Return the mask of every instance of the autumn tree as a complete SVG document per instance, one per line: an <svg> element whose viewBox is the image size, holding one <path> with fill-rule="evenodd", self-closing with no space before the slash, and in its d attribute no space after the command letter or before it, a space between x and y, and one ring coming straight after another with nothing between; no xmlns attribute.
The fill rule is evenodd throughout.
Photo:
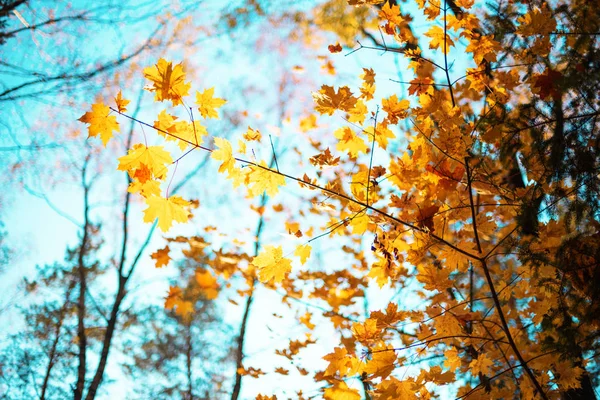
<svg viewBox="0 0 600 400"><path fill-rule="evenodd" d="M233 234L225 244L221 237L179 236L168 243L193 261L201 249L209 263L167 294L167 307L185 315L196 312L189 293L208 290L214 282L227 282L218 297L228 296L229 287L245 298L243 328L257 289L268 291L297 323L284 348L275 348L271 371L249 364L244 357L244 328L238 337L232 398L240 397L243 378L312 379L312 385L273 390L263 386L258 400L281 394L332 399L461 398L594 399L598 380L598 211L598 28L597 7L587 2L511 2L485 6L468 1L419 1L414 4L377 0L328 1L307 13L286 12L278 21L299 23L287 37L330 53L320 59L330 80L312 89L310 109L284 120L296 129L275 139L254 129L234 126L230 132L210 128L210 122L226 114L238 93L223 99L219 87L192 80L186 64L163 57L147 64L139 75L146 79L146 92L163 109L148 121L121 108L128 91L114 100L96 102L78 119L87 125L89 135L109 145L122 137L122 126L130 122L143 133L128 140L129 150L114 165L128 176L129 191L144 203L144 220L165 232L190 222L192 214L202 213L203 206L173 192L170 185L182 160L209 155L215 169L249 200L259 216L257 229L243 242ZM283 235L265 233L265 217L286 221ZM283 156L276 139L295 144L295 153ZM244 12L265 13L259 2L253 2ZM397 58L394 71L378 60ZM348 64L359 57L364 57L357 72ZM340 72L333 66L335 57L349 69ZM317 346L325 348L316 358L309 353ZM306 71L300 64L290 70Z"/></svg>

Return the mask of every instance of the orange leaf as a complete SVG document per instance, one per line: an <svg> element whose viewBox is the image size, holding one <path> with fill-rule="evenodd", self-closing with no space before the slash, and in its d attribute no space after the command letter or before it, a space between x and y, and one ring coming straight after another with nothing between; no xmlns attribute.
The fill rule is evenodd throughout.
<svg viewBox="0 0 600 400"><path fill-rule="evenodd" d="M164 248L158 250L151 255L151 258L155 260L156 264L155 263L156 268L160 268L167 265L169 263L170 259L169 253L170 251L169 245Z"/></svg>

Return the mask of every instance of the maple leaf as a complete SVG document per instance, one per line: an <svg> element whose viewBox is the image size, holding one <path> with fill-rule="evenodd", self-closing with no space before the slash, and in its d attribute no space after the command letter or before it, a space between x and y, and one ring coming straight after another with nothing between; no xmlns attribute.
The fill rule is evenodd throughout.
<svg viewBox="0 0 600 400"><path fill-rule="evenodd" d="M371 359L367 363L363 371L371 376L371 379L379 377L383 379L387 378L392 372L394 370L397 357L393 347L386 348L385 346L377 346L371 353Z"/></svg>
<svg viewBox="0 0 600 400"><path fill-rule="evenodd" d="M113 131L119 132L119 125L116 120L116 116L109 116L110 108L102 103L97 103L92 105L92 111L88 111L78 119L81 122L90 124L88 127L88 132L90 137L95 137L99 135L105 147L113 135Z"/></svg>
<svg viewBox="0 0 600 400"><path fill-rule="evenodd" d="M444 355L445 359L444 364L445 367L449 368L450 371L455 371L462 366L462 361L458 354L458 350L452 348L448 350L444 353Z"/></svg>
<svg viewBox="0 0 600 400"><path fill-rule="evenodd" d="M361 137L357 136L353 130L349 127L345 127L338 129L334 132L334 136L339 140L338 144L336 145L336 149L340 151L344 151L348 153L350 157L355 158L357 157L359 152L366 153L368 148L365 142Z"/></svg>
<svg viewBox="0 0 600 400"><path fill-rule="evenodd" d="M337 372L340 377L344 377L352 370L353 366L352 358L347 352L346 348L340 347L335 347L333 353L326 354L323 358L324 360L330 362L324 373L325 376L335 376Z"/></svg>
<svg viewBox="0 0 600 400"><path fill-rule="evenodd" d="M201 94L198 90L196 93L196 105L198 105L198 109L201 114L203 118L212 118L219 119L218 113L216 109L224 105L227 101L223 99L214 97L214 87L207 89Z"/></svg>
<svg viewBox="0 0 600 400"><path fill-rule="evenodd" d="M419 213L418 226L423 228L427 228L431 232L435 231L433 218L439 210L439 205L430 205L419 208Z"/></svg>
<svg viewBox="0 0 600 400"><path fill-rule="evenodd" d="M278 246L266 245L261 253L252 260L252 264L259 269L259 280L264 283L270 283L268 282L278 283L282 282L285 277L291 270L291 260L283 256L282 246Z"/></svg>
<svg viewBox="0 0 600 400"><path fill-rule="evenodd" d="M394 25L396 26L401 25L404 20L401 15L399 6L397 4L391 5L391 2L386 2L379 12L379 17L388 21L388 24Z"/></svg>
<svg viewBox="0 0 600 400"><path fill-rule="evenodd" d="M328 48L329 52L332 53L338 53L342 51L342 47L339 43L339 42L334 45L329 45Z"/></svg>
<svg viewBox="0 0 600 400"><path fill-rule="evenodd" d="M563 76L560 72L548 68L544 73L537 76L534 87L539 94L540 98L545 99L549 96L552 96L553 99L559 99L561 96L560 88Z"/></svg>
<svg viewBox="0 0 600 400"><path fill-rule="evenodd" d="M181 289L182 288L180 288L176 286L170 286L167 296L166 296L164 305L165 309L172 309L181 301L183 293Z"/></svg>
<svg viewBox="0 0 600 400"><path fill-rule="evenodd" d="M148 208L144 210L144 222L154 222L154 220L158 218L158 226L163 232L167 232L173 224L173 221L183 223L188 221L190 214L186 209L191 203L178 196L171 196L168 198L164 198L160 196L151 196L145 199Z"/></svg>
<svg viewBox="0 0 600 400"><path fill-rule="evenodd" d="M250 141L260 141L260 140L262 136L260 132L260 131L252 129L249 125L247 131L243 136L245 140Z"/></svg>
<svg viewBox="0 0 600 400"><path fill-rule="evenodd" d="M356 122L362 125L363 124L367 114L368 110L366 106L363 101L359 99L356 103L355 107L352 108L349 112L348 121L351 122Z"/></svg>
<svg viewBox="0 0 600 400"><path fill-rule="evenodd" d="M274 171L267 168L266 163L261 162L260 166L251 165L249 168L248 178L249 190L251 196L258 196L265 192L270 196L275 196L278 192L280 186L285 186L285 178Z"/></svg>
<svg viewBox="0 0 600 400"><path fill-rule="evenodd" d="M208 270L202 269L197 269L195 272L195 280L198 286L206 299L211 300L216 299L218 295L219 285L216 279Z"/></svg>
<svg viewBox="0 0 600 400"><path fill-rule="evenodd" d="M556 380L558 384L562 390L576 389L581 387L581 379L583 375L584 371L581 367L572 365L571 361L566 360L562 361L559 361L554 364L554 369L557 376Z"/></svg>
<svg viewBox="0 0 600 400"><path fill-rule="evenodd" d="M409 95L415 95L413 94L420 95L426 93L433 93L433 85L434 81L430 78L426 77L424 78L416 78L411 81L408 90Z"/></svg>
<svg viewBox="0 0 600 400"><path fill-rule="evenodd" d="M281 367L277 367L274 371L276 373L283 375L289 375L289 370L285 369Z"/></svg>
<svg viewBox="0 0 600 400"><path fill-rule="evenodd" d="M294 255L299 257L302 265L304 265L310 256L312 248L310 245L306 244L297 247L294 253Z"/></svg>
<svg viewBox="0 0 600 400"><path fill-rule="evenodd" d="M245 376L249 376L255 378L259 378L261 374L262 375L266 375L265 374L260 368L249 367L247 368L241 367L237 369L237 373L240 375Z"/></svg>
<svg viewBox="0 0 600 400"><path fill-rule="evenodd" d="M161 146L146 146L143 144L135 144L128 152L128 154L119 158L118 170L123 171L129 171L130 175L134 176L137 169L144 168L148 168L156 178L161 179L165 178L168 170L168 166L173 162L171 155Z"/></svg>
<svg viewBox="0 0 600 400"><path fill-rule="evenodd" d="M176 140L172 136L168 135L169 130L175 123L178 118L167 113L165 109L158 114L158 120L155 121L153 126L157 129L158 134L162 136L167 138L167 140Z"/></svg>
<svg viewBox="0 0 600 400"><path fill-rule="evenodd" d="M125 100L127 99L122 98L122 94L121 90L120 90L115 98L115 102L117 106L117 108L120 113L124 113L127 111L126 107L130 102L130 100Z"/></svg>
<svg viewBox="0 0 600 400"><path fill-rule="evenodd" d="M373 86L375 83L375 78L376 74L372 68L363 68L363 73L358 77L363 80L365 85Z"/></svg>
<svg viewBox="0 0 600 400"><path fill-rule="evenodd" d="M344 381L336 381L333 387L325 388L324 395L324 399L329 400L361 400L362 397L356 389L349 388Z"/></svg>
<svg viewBox="0 0 600 400"><path fill-rule="evenodd" d="M155 260L155 266L156 268L160 268L167 265L171 259L169 255L170 250L169 246L164 247L166 248L160 249L158 250L151 255L151 258Z"/></svg>
<svg viewBox="0 0 600 400"><path fill-rule="evenodd" d="M377 124L375 131L375 140L382 149L387 149L388 139L392 139L396 138L395 134L386 126L388 125L381 124ZM372 125L364 129L366 134L368 134L372 139L374 130Z"/></svg>
<svg viewBox="0 0 600 400"><path fill-rule="evenodd" d="M259 394L258 394L255 399L256 400L277 400L277 396L276 395L270 396Z"/></svg>
<svg viewBox="0 0 600 400"><path fill-rule="evenodd" d="M219 172L222 173L233 170L235 166L235 160L232 154L232 147L229 141L223 138L214 137L215 145L219 148L212 151L211 157L216 160L223 161L219 168Z"/></svg>
<svg viewBox="0 0 600 400"><path fill-rule="evenodd" d="M469 365L472 375L476 376L480 373L484 375L488 375L491 371L491 367L494 365L493 361L489 359L485 353L481 353L476 360L471 361Z"/></svg>
<svg viewBox="0 0 600 400"><path fill-rule="evenodd" d="M151 92L155 92L155 100L160 101L171 100L174 107L182 103L182 97L187 96L192 84L185 82L185 75L182 64L180 63L173 66L172 62L168 62L161 57L156 65L150 67L144 68L143 72L145 78L149 79L153 84L153 86L145 89Z"/></svg>
<svg viewBox="0 0 600 400"><path fill-rule="evenodd" d="M377 326L377 320L370 318L366 319L364 323L357 322L352 325L352 331L354 336L356 340L366 345L375 341L379 339L381 335L381 330Z"/></svg>
<svg viewBox="0 0 600 400"><path fill-rule="evenodd" d="M452 40L449 35L445 34L444 30L441 26L433 25L424 35L431 38L429 46L430 49L436 49L441 46L442 53L449 53L450 47L454 46L454 42ZM444 48L444 39L446 40Z"/></svg>
<svg viewBox="0 0 600 400"><path fill-rule="evenodd" d="M357 99L346 85L341 87L336 92L334 88L324 84L319 91L311 93L316 104L315 109L321 114L333 115L336 109L348 112L355 106Z"/></svg>
<svg viewBox="0 0 600 400"><path fill-rule="evenodd" d="M482 36L479 38L472 38L469 43L465 51L473 53L474 60L477 65L481 64L484 59L488 62L496 62L496 55L501 49L500 43L496 42L489 36Z"/></svg>
<svg viewBox="0 0 600 400"><path fill-rule="evenodd" d="M160 185L159 181L153 180L148 180L143 183L136 179L133 179L128 188L128 193L140 193L143 197L147 197L155 195L159 196L161 192L160 189ZM136 170L136 172L140 170Z"/></svg>
<svg viewBox="0 0 600 400"><path fill-rule="evenodd" d="M383 109L388 115L387 119L388 119L390 123L396 124L398 121L398 119L404 119L407 115L407 111L410 106L410 102L405 99L399 101L397 96L395 94L387 98L382 100Z"/></svg>
<svg viewBox="0 0 600 400"><path fill-rule="evenodd" d="M192 123L185 121L181 121L175 122L172 126L167 129L170 134L168 140L174 140L178 142L178 145L181 150L185 150L189 145L196 146L202 143L202 137L208 135L206 128L198 121L196 120Z"/></svg>

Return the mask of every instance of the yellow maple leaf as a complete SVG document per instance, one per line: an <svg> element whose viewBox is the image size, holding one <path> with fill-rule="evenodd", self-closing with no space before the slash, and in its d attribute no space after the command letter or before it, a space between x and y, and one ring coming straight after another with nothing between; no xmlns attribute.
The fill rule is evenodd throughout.
<svg viewBox="0 0 600 400"><path fill-rule="evenodd" d="M382 100L383 110L389 114L387 118L390 123L396 124L399 119L404 119L407 115L407 111L410 105L409 101L405 99L399 101L397 96L395 94L387 98Z"/></svg>
<svg viewBox="0 0 600 400"><path fill-rule="evenodd" d="M339 141L335 148L338 150L347 152L352 158L356 158L359 152L366 153L368 148L363 139L355 134L353 130L349 127L344 127L334 131L334 135Z"/></svg>
<svg viewBox="0 0 600 400"><path fill-rule="evenodd" d="M386 348L385 346L378 346L372 351L372 355L370 361L369 359L363 371L372 376L370 378L382 377L381 379L387 378L395 368L395 364L397 357L393 347Z"/></svg>
<svg viewBox="0 0 600 400"><path fill-rule="evenodd" d="M324 395L324 399L329 400L359 400L362 398L357 389L353 389L348 387L344 381L336 381L333 387L325 388Z"/></svg>
<svg viewBox="0 0 600 400"><path fill-rule="evenodd" d="M356 122L362 125L364 123L368 110L366 106L363 101L359 99L356 103L354 107L349 111L348 116L348 122ZM361 90L362 92L362 87ZM371 97L372 99L372 94Z"/></svg>
<svg viewBox="0 0 600 400"><path fill-rule="evenodd" d="M469 365L472 375L477 376L480 372L484 375L488 375L491 371L491 367L494 365L493 361L489 359L485 353L481 353L476 360L471 361Z"/></svg>
<svg viewBox="0 0 600 400"><path fill-rule="evenodd" d="M448 54L450 47L454 46L454 42L449 35L445 34L444 30L441 26L433 25L424 35L431 38L429 46L430 49L436 49L441 47L442 52ZM444 37L446 41L444 46Z"/></svg>
<svg viewBox="0 0 600 400"><path fill-rule="evenodd" d="M249 126L247 131L243 136L245 140L250 141L258 141L260 140L262 136L260 132L261 131L255 130Z"/></svg>
<svg viewBox="0 0 600 400"><path fill-rule="evenodd" d="M489 62L495 62L497 58L496 59L496 54L500 52L501 48L500 43L495 41L489 36L482 36L478 38L471 38L468 46L465 51L473 53L473 57L477 65L481 64L484 59Z"/></svg>
<svg viewBox="0 0 600 400"><path fill-rule="evenodd" d="M156 268L160 268L167 265L171 259L169 255L170 250L169 246L164 247L166 248L160 249L158 250L151 255L151 258L155 260L155 266Z"/></svg>
<svg viewBox="0 0 600 400"><path fill-rule="evenodd" d="M159 181L155 180L148 180L144 182L140 182L138 179L133 179L128 188L128 193L140 193L143 197L147 197L155 195L158 196L160 195L160 185Z"/></svg>
<svg viewBox="0 0 600 400"><path fill-rule="evenodd" d="M377 326L377 319L371 318L366 319L364 323L357 322L352 325L352 331L355 339L360 342L366 345L375 341L379 339L381 335L381 330Z"/></svg>
<svg viewBox="0 0 600 400"><path fill-rule="evenodd" d="M223 138L215 137L214 142L218 149L212 151L211 157L216 160L223 161L219 168L219 172L222 173L233 170L235 165L235 160L233 156L232 146L228 140Z"/></svg>
<svg viewBox="0 0 600 400"><path fill-rule="evenodd" d="M186 208L192 204L178 196L172 196L168 198L164 198L160 196L151 196L145 199L148 208L144 210L144 222L152 222L158 218L158 226L163 232L167 232L172 225L173 221L183 223L188 221L190 214Z"/></svg>
<svg viewBox="0 0 600 400"><path fill-rule="evenodd" d="M137 169L142 168L142 165L149 169L153 176L159 179L163 179L166 175L168 168L167 168L173 161L171 155L161 146L146 146L143 144L135 144L128 152L128 154L119 158L118 170L130 172L130 176L134 176Z"/></svg>
<svg viewBox="0 0 600 400"><path fill-rule="evenodd" d="M337 91L332 87L324 84L319 91L311 93L316 104L315 109L321 114L325 114L332 115L336 109L348 112L352 108L353 108L357 100L347 86L340 87Z"/></svg>
<svg viewBox="0 0 600 400"><path fill-rule="evenodd" d="M276 195L279 190L279 186L285 186L285 178L274 171L269 169L264 162L260 162L260 166L251 165L248 169L250 171L247 176L249 188L249 192L251 196L257 196L262 195L262 193L266 191L267 195L272 196Z"/></svg>
<svg viewBox="0 0 600 400"><path fill-rule="evenodd" d="M156 128L159 135L167 138L167 140L175 140L175 138L167 134L169 130L175 123L178 118L167 113L166 110L162 110L158 116L158 120L154 122L154 128Z"/></svg>
<svg viewBox="0 0 600 400"><path fill-rule="evenodd" d="M399 6L395 4L393 5L389 5L392 3L388 2L381 8L381 10L379 13L379 17L388 21L388 23L396 26L401 24L404 20L401 15Z"/></svg>
<svg viewBox="0 0 600 400"><path fill-rule="evenodd" d="M383 149L387 149L388 139L392 139L396 138L395 134L386 126L382 124L377 124L375 131L375 140L379 145ZM368 126L370 127L365 128L365 131L372 139L374 130L372 126Z"/></svg>
<svg viewBox="0 0 600 400"><path fill-rule="evenodd" d="M168 62L161 57L156 65L149 67L143 69L144 76L152 82L153 86L145 89L151 92L155 92L155 100L160 101L171 100L174 107L182 103L182 97L187 96L192 84L185 82L185 73L182 64L180 63L173 66L172 62Z"/></svg>
<svg viewBox="0 0 600 400"><path fill-rule="evenodd" d="M304 265L310 256L312 248L310 245L306 244L302 245L299 245L296 249L294 253L294 255L300 257L300 261L302 265Z"/></svg>
<svg viewBox="0 0 600 400"><path fill-rule="evenodd" d="M123 113L127 111L126 105L127 106L130 102L130 100L125 99L122 97L122 93L121 90L120 90L115 98L115 102L117 106L118 112Z"/></svg>
<svg viewBox="0 0 600 400"><path fill-rule="evenodd" d="M92 105L92 111L88 111L78 119L81 122L90 124L88 127L88 132L90 137L95 137L99 135L105 147L112 136L113 131L119 132L119 126L115 116L109 116L110 108L102 103L97 103Z"/></svg>
<svg viewBox="0 0 600 400"><path fill-rule="evenodd" d="M280 283L291 270L291 260L283 256L282 246L278 246L266 245L261 253L252 260L252 264L259 269L259 280L264 283L272 282L275 283Z"/></svg>
<svg viewBox="0 0 600 400"><path fill-rule="evenodd" d="M458 354L458 350L454 348L452 348L446 351L445 351L444 355L445 359L444 364L445 367L449 368L450 371L455 371L462 366L462 361Z"/></svg>
<svg viewBox="0 0 600 400"><path fill-rule="evenodd" d="M352 228L352 233L354 234L361 235L367 231L369 222L369 218L366 212L360 212L354 216L350 221L350 225Z"/></svg>
<svg viewBox="0 0 600 400"><path fill-rule="evenodd" d="M214 87L207 89L202 93L197 90L196 97L196 104L201 115L205 118L212 118L219 119L218 113L216 109L224 105L227 101L223 99L214 97Z"/></svg>
<svg viewBox="0 0 600 400"><path fill-rule="evenodd" d="M168 134L169 140L174 140L178 141L178 145L181 150L185 150L189 145L196 146L202 143L202 137L208 135L206 128L198 121L193 121L193 123L185 121L178 121L168 128L169 136Z"/></svg>

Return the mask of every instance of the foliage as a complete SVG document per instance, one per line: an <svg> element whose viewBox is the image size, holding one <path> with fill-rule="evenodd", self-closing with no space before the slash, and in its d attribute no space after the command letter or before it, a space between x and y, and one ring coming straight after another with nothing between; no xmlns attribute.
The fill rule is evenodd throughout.
<svg viewBox="0 0 600 400"><path fill-rule="evenodd" d="M289 338L289 348L274 350L283 360L272 373L287 377L293 364L300 376L310 375L325 399L379 399L444 397L449 391L459 398L594 399L598 367L600 247L598 209L600 147L597 140L600 72L598 37L598 9L593 2L510 2L481 7L468 0L424 1L401 5L392 0L330 1L316 8L311 18L292 12L287 16L302 26L289 37L317 47L318 29L336 36L322 47L335 54L346 48L345 59L372 51L402 56L412 77L391 88L371 57L353 80L340 73L337 81L313 87L312 107L298 123L299 137L308 139L297 147L298 163L281 157L271 137L251 128L228 134L209 134L208 119L218 119L232 102L221 99L219 87L188 82L185 64L162 58L142 71L155 100L164 108L151 125L124 110L129 88L122 87L113 105L97 102L82 118L91 136L99 135L106 146L122 121L131 120L158 133L132 145L117 167L131 179L129 189L146 203L144 222L156 222L164 233L191 220L197 203L168 192L180 161L202 152L211 154L219 173L248 198L260 200L254 208L260 217L253 252L231 239L227 246L198 235L169 238L169 249L152 257L162 266L180 249L188 260L201 260L206 265L168 292L164 305L182 320L201 313L203 305L188 299L189 291L202 293L205 300L226 297L230 285L247 299L237 346L235 383L232 398L239 396L242 376L258 378L266 372L243 362L244 334L251 304L259 285L283 296L283 303L293 311L298 304L310 304L321 313L305 312L296 317L307 335L302 339ZM286 223L287 241L260 244L267 202L283 198L271 211L296 215ZM314 343L328 343L322 332L335 329L337 342L321 355L323 363L294 364ZM312 246L329 241L339 245L332 253L313 251ZM372 43L353 43L352 38L359 33ZM369 299L385 304L378 310L369 309ZM337 74L331 62L324 61L325 72ZM285 200L291 195L302 196L299 205ZM264 13L258 3L251 1L251 12ZM273 398L278 394L262 392L257 398ZM194 89L197 107L188 107ZM245 282L241 289L231 282Z"/></svg>

